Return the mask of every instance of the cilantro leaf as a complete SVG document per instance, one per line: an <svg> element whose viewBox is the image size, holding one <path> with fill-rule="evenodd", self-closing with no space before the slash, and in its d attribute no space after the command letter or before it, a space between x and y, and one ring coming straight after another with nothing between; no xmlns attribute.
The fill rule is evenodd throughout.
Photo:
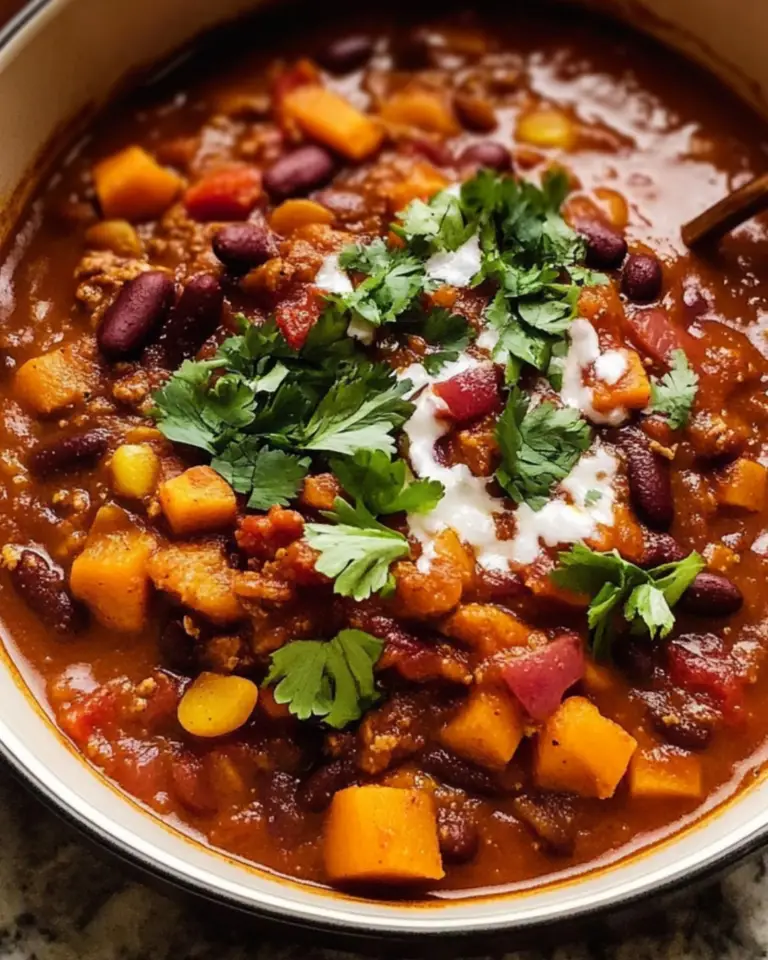
<svg viewBox="0 0 768 960"><path fill-rule="evenodd" d="M334 592L343 596L349 596L360 602L373 594L391 588L389 567L392 562L409 554L409 546L405 537L377 522L368 510L360 503L354 508L338 497L331 518L338 521L335 525L314 523L305 525L305 540L321 554L315 564L318 571L334 579Z"/></svg>
<svg viewBox="0 0 768 960"><path fill-rule="evenodd" d="M414 411L414 405L402 398L413 388L409 380L397 382L393 371L388 371L385 378L379 368L371 367L366 377L338 380L320 402L303 431L297 445L303 450L352 455L359 449L380 450L392 455L396 447L390 432L402 425Z"/></svg>
<svg viewBox="0 0 768 960"><path fill-rule="evenodd" d="M297 496L302 482L311 464L308 457L301 458L283 451L260 446L260 441L253 437L244 437L242 441L232 443L218 456L213 459L211 465L237 492L250 495L247 506L252 509L267 510L274 505L286 505Z"/></svg>
<svg viewBox="0 0 768 960"><path fill-rule="evenodd" d="M462 315L451 313L448 309L439 308L423 314L408 322L406 327L407 331L421 337L430 344L440 345L441 349L426 355L423 359L423 365L430 375L437 375L445 364L456 360L462 352L476 336L475 330Z"/></svg>
<svg viewBox="0 0 768 960"><path fill-rule="evenodd" d="M309 640L295 640L272 653L269 671L262 686L275 685L274 695L277 703L288 705L291 713L302 721L316 716L335 729L341 729L360 718L380 697L375 681L374 669L383 649L383 641L360 630L346 629L329 641Z"/></svg>
<svg viewBox="0 0 768 960"><path fill-rule="evenodd" d="M496 433L502 456L502 463L496 472L496 478L509 495L518 503L526 502L534 509L539 509L544 505L553 486L566 477L591 442L591 429L573 408L556 408L552 403L545 402L533 407L517 387L511 392L506 406L497 424Z"/></svg>
<svg viewBox="0 0 768 960"><path fill-rule="evenodd" d="M416 480L410 478L406 463L402 460L391 461L384 452L373 450L358 450L352 458L330 460L330 467L348 494L360 502L375 516L391 514L403 511L411 513L426 513L433 509L443 496L444 488L440 482L426 479Z"/></svg>
<svg viewBox="0 0 768 960"><path fill-rule="evenodd" d="M616 550L605 553L596 552L581 544L575 544L571 550L560 554L560 566L551 573L551 579L559 586L589 595L591 600L587 613L589 626L592 631L592 650L597 658L608 656L617 633L617 615L620 608L624 619L633 632L647 632L652 638L668 636L675 623L672 609L706 563L696 551L680 561L645 570L623 559Z"/></svg>
<svg viewBox="0 0 768 960"><path fill-rule="evenodd" d="M651 389L651 400L650 409L654 412L667 414L669 425L674 429L679 429L687 425L698 388L698 375L691 367L684 351L679 349L672 352L672 362L670 370L659 380L654 379Z"/></svg>
<svg viewBox="0 0 768 960"><path fill-rule="evenodd" d="M351 293L329 297L338 307L357 315L377 326L394 321L412 306L423 287L425 279L424 265L421 261L402 249L390 249L380 237L367 245L358 244L344 248L339 255L339 262L342 268L364 274L366 278Z"/></svg>
<svg viewBox="0 0 768 960"><path fill-rule="evenodd" d="M195 362L186 360L154 397L155 407L153 411L160 430L168 439L213 453L222 434L248 425L253 419L252 406L254 398L254 389L237 374L225 374L212 383L212 373L223 365L221 360Z"/></svg>
<svg viewBox="0 0 768 960"><path fill-rule="evenodd" d="M411 248L427 253L437 250L453 251L457 249L471 236L474 228L465 221L460 198L445 190L436 194L427 202L420 199L413 200L400 215L401 225L393 225L393 231L405 240Z"/></svg>

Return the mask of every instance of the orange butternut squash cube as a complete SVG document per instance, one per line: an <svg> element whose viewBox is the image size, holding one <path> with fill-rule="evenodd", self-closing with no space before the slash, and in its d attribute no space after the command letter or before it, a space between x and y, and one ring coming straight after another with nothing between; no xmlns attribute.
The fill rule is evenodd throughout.
<svg viewBox="0 0 768 960"><path fill-rule="evenodd" d="M592 404L598 412L606 412L621 407L632 410L644 409L648 405L651 390L649 377L638 354L631 350L616 351L624 355L627 365L626 371L614 385L599 380L594 384Z"/></svg>
<svg viewBox="0 0 768 960"><path fill-rule="evenodd" d="M288 199L275 208L270 217L270 225L277 233L287 236L300 228L309 224L323 224L328 225L333 222L334 216L329 209L312 200L298 198L300 199Z"/></svg>
<svg viewBox="0 0 768 960"><path fill-rule="evenodd" d="M448 98L443 94L435 90L412 88L395 93L384 102L381 108L381 118L390 123L405 126L415 127L421 130L447 136L452 136L458 133L460 128Z"/></svg>
<svg viewBox="0 0 768 960"><path fill-rule="evenodd" d="M744 458L739 458L728 466L723 472L718 488L718 499L721 504L752 512L760 512L764 509L766 496L766 468L757 462Z"/></svg>
<svg viewBox="0 0 768 960"><path fill-rule="evenodd" d="M215 623L224 625L241 619L246 615L233 589L233 573L220 546L214 543L187 544L171 544L158 550L151 559L148 568L149 575L157 588L173 595L178 602L202 614Z"/></svg>
<svg viewBox="0 0 768 960"><path fill-rule="evenodd" d="M630 764L629 773L629 790L632 797L697 799L703 796L701 759L695 755L675 753L657 748L651 751L636 752Z"/></svg>
<svg viewBox="0 0 768 960"><path fill-rule="evenodd" d="M524 728L522 713L512 696L501 689L483 688L475 685L471 690L468 698L456 714L440 731L440 740L447 748L478 765L500 770L509 763L523 738Z"/></svg>
<svg viewBox="0 0 768 960"><path fill-rule="evenodd" d="M531 632L530 628L508 612L490 604L471 603L460 606L443 624L441 629L445 635L463 642L477 652L480 656L485 657L507 648L527 645Z"/></svg>
<svg viewBox="0 0 768 960"><path fill-rule="evenodd" d="M174 534L182 536L218 529L234 523L237 511L236 498L231 486L209 466L195 466L160 485L159 497L162 508Z"/></svg>
<svg viewBox="0 0 768 960"><path fill-rule="evenodd" d="M77 354L73 345L68 345L27 361L16 372L14 384L16 395L20 401L40 415L48 415L81 401L91 388L95 379L96 370L93 364Z"/></svg>
<svg viewBox="0 0 768 960"><path fill-rule="evenodd" d="M107 219L124 219L131 222L138 222L156 219L174 202L184 183L178 174L162 166L146 151L141 147L133 145L99 162L93 169L93 179L102 212Z"/></svg>
<svg viewBox="0 0 768 960"><path fill-rule="evenodd" d="M438 840L436 816L433 800L429 794L417 790L373 785L349 787L336 793L333 798L324 829L323 849L326 872L330 881L338 883L408 883L438 880L444 876Z"/></svg>
<svg viewBox="0 0 768 960"><path fill-rule="evenodd" d="M70 586L74 595L88 606L95 618L105 626L119 632L138 632L147 625L150 588L148 564L155 547L155 539L139 526L131 515L118 506L106 505L98 511L92 525L83 551L73 562L70 577Z"/></svg>
<svg viewBox="0 0 768 960"><path fill-rule="evenodd" d="M296 88L285 96L282 103L284 116L295 122L304 133L318 140L349 159L356 161L364 160L378 150L383 138L383 131L377 122L359 110L338 94L318 85L303 85Z"/></svg>
<svg viewBox="0 0 768 960"><path fill-rule="evenodd" d="M390 210L394 214L405 209L414 199L427 200L449 185L447 178L435 168L427 163L416 163L412 169L409 176L391 184L385 191L387 196Z"/></svg>
<svg viewBox="0 0 768 960"><path fill-rule="evenodd" d="M637 746L637 741L615 722L603 716L591 702L584 698L576 696L567 698L546 722L537 739L534 767L535 781L540 788L560 792L569 792L585 797L607 798L612 796L625 773Z"/></svg>

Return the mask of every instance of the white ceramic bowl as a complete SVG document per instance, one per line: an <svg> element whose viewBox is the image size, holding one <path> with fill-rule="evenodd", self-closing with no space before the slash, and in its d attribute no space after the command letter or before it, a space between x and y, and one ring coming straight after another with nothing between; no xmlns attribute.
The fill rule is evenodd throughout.
<svg viewBox="0 0 768 960"><path fill-rule="evenodd" d="M178 885L261 916L363 936L388 938L475 937L502 932L519 935L635 902L693 880L759 847L768 831L768 782L759 782L680 835L646 853L582 875L510 895L411 904L368 901L282 879L221 854L182 835L116 791L68 746L30 695L11 663L0 674L0 748L15 769L63 814L125 858ZM8 234L41 169L56 158L55 144L72 119L99 106L124 76L163 57L205 29L259 5L254 0L36 0L0 34L0 195L5 199L2 229ZM768 64L762 40L768 35L768 5L762 0L595 0L595 6L637 21L640 26L706 63L763 113L768 94Z"/></svg>

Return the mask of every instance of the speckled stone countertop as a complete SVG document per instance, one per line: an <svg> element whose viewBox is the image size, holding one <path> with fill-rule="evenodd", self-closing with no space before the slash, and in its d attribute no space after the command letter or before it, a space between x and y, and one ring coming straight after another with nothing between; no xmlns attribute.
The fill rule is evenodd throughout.
<svg viewBox="0 0 768 960"><path fill-rule="evenodd" d="M292 944L287 933L279 932L270 941L268 934L239 930L221 918L205 920L205 912L167 897L127 876L124 867L84 845L0 766L0 960L296 960L355 960L354 954ZM547 950L506 953L505 960L753 960L768 957L768 876L764 862L742 866L722 883L683 899L675 909L647 919L642 925L647 934L611 943L601 935Z"/></svg>

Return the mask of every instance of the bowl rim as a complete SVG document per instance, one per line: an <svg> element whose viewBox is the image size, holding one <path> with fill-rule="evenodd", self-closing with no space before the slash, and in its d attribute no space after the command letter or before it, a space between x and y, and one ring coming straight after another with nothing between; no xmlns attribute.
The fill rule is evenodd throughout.
<svg viewBox="0 0 768 960"><path fill-rule="evenodd" d="M330 896L326 905L301 901L302 897L278 891L282 884L301 890L301 881L274 876L275 893L268 896L255 890L252 898L243 897L214 875L203 880L204 870L186 865L182 856L169 857L73 791L57 775L44 766L0 716L0 755L18 778L40 796L47 806L90 840L148 876L174 888L245 914L289 926L370 941L381 939L411 942L450 938L460 940L557 929L600 918L630 908L637 908L713 877L763 848L768 842L768 810L715 841L702 846L697 854L680 859L659 878L659 869L576 903L569 902L567 912L552 905L522 916L511 910L492 916L447 917L432 904L425 910L414 903L411 918L376 916L346 911L342 899ZM0 55L32 28L51 7L71 0L30 0L0 30ZM700 829L724 806L737 802L748 786L684 830ZM16 672L15 680L27 698L37 700L8 655L5 665ZM491 893L487 899L510 903L527 893ZM164 824L183 839L196 844L202 842ZM623 859L601 868L610 871L620 870ZM103 776L83 762L89 776ZM678 834L673 834L660 842L674 844ZM114 788L122 803L132 799ZM451 899L444 904L458 907L462 901ZM377 900L364 899L374 912ZM463 901L468 905L478 900L470 897ZM45 721L57 732L48 714Z"/></svg>

